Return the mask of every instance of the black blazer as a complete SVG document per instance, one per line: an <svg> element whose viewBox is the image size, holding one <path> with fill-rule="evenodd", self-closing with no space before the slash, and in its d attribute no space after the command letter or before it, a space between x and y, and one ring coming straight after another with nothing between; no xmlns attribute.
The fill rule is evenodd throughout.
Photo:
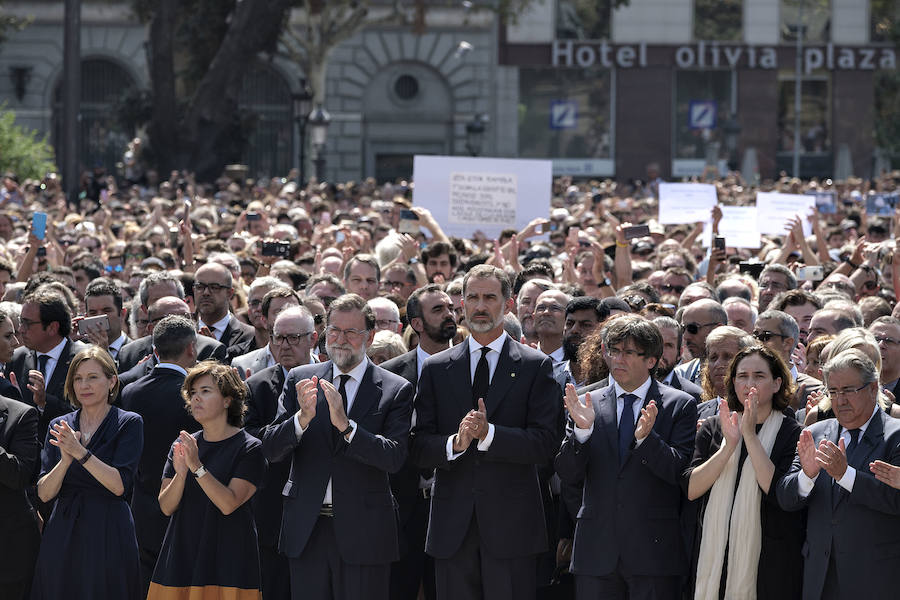
<svg viewBox="0 0 900 600"><path fill-rule="evenodd" d="M652 431L638 447L631 449L620 468L618 452L618 431L615 389L612 385L592 395L595 417L592 434L583 445L576 440L571 419L565 440L555 460L556 471L564 482L575 483L584 480L583 504L578 513L573 548L572 571L578 575L604 576L614 572L619 564L624 573L648 576L682 576L687 574L688 566L679 513L681 501L681 476L693 453L696 424L696 404L689 395L652 381L644 405L655 399L658 412Z"/></svg>
<svg viewBox="0 0 900 600"><path fill-rule="evenodd" d="M527 557L547 550L547 534L537 467L549 464L561 438L562 394L552 375L552 359L540 352L506 337L485 403L488 422L495 425L495 436L487 452L478 451L476 441L459 457L450 462L446 452L448 438L457 433L460 422L473 407L468 341L430 357L425 361L418 387L416 402L417 423L411 442L412 459L419 468L436 468L426 546L427 553L437 558L448 558L458 550L469 527L473 512L477 515L481 543L497 558Z"/></svg>
<svg viewBox="0 0 900 600"><path fill-rule="evenodd" d="M38 438L38 410L26 404L0 396L0 557L0 590L3 582L16 581L32 572L37 557L40 541L37 517L26 495L26 490L34 484L39 470L40 458L40 442Z"/></svg>
<svg viewBox="0 0 900 600"><path fill-rule="evenodd" d="M119 373L123 374L132 369L146 356L151 355L150 359L142 364L145 370L141 376L146 375L157 362L152 347L152 336L145 336L122 346L117 359ZM198 362L211 359L228 365L226 347L222 344L209 336L197 335L197 346Z"/></svg>
<svg viewBox="0 0 900 600"><path fill-rule="evenodd" d="M342 561L354 564L385 564L398 559L398 533L395 501L389 487L388 474L400 470L407 455L407 444L412 408L413 388L407 381L371 363L366 370L348 416L358 426L349 444L334 431L323 391L319 390L316 413L300 440L296 437L294 416L298 408L295 385L300 381L315 376L331 382L333 374L333 363L328 361L320 364L298 366L290 371L281 395L276 419L263 430L263 450L269 462L291 459L290 475L283 491L284 505L279 548L289 559L300 556L318 519L328 480L332 481L335 538Z"/></svg>
<svg viewBox="0 0 900 600"><path fill-rule="evenodd" d="M805 499L800 496L798 490L798 477L801 470L799 458L795 457L789 473L777 483L777 498L783 509L793 511L808 507L807 537L802 549L804 561L803 600L819 599L822 595L830 560L834 561L842 592L853 594L863 590L867 598L892 598L897 594L893 557L900 556L900 491L878 481L869 470L869 463L878 459L900 467L900 421L877 409L849 462L857 471L852 491L834 490L841 495L835 509L832 502L833 479L823 470L818 474L811 492ZM837 419L831 418L808 426L816 446L823 438L838 444L840 429Z"/></svg>
<svg viewBox="0 0 900 600"><path fill-rule="evenodd" d="M144 425L144 444L137 472L131 505L134 517L136 534L140 547L157 555L161 547L169 519L161 512L158 502L163 470L171 446L181 431L195 432L201 428L187 411L181 392L185 377L180 371L164 367L152 368L149 374L126 386L121 395L121 407L125 410L137 413L142 417Z"/></svg>
<svg viewBox="0 0 900 600"><path fill-rule="evenodd" d="M674 373L669 386L675 389L686 392L694 398L697 403L701 402L702 388L698 385L684 378L677 373Z"/></svg>
<svg viewBox="0 0 900 600"><path fill-rule="evenodd" d="M287 459L270 463L262 484L251 500L251 507L254 515L260 545L277 548L283 505L282 492L289 476L291 460ZM248 434L261 439L265 426L274 421L277 412L279 395L281 395L285 379L281 365L275 364L256 373L246 380L249 391L244 427Z"/></svg>
<svg viewBox="0 0 900 600"><path fill-rule="evenodd" d="M246 324L241 321L234 315L232 315L228 325L224 331L219 341L226 346L227 352L227 359L228 365L235 358L243 355L257 348L255 333L255 329L250 325Z"/></svg>
<svg viewBox="0 0 900 600"><path fill-rule="evenodd" d="M46 382L46 406L39 418L39 435L42 442L45 438L50 421L59 416L71 412L72 408L64 397L64 386L70 363L75 354L90 346L81 342L67 340L49 382ZM28 380L27 373L31 370L38 370L37 354L32 350L22 346L14 351L12 360L6 365L6 375L8 379L10 373L14 373L18 382L23 402L35 407L32 393L27 387Z"/></svg>
<svg viewBox="0 0 900 600"><path fill-rule="evenodd" d="M380 365L382 368L402 377L408 381L415 387L418 382L418 363L417 348L384 362Z"/></svg>

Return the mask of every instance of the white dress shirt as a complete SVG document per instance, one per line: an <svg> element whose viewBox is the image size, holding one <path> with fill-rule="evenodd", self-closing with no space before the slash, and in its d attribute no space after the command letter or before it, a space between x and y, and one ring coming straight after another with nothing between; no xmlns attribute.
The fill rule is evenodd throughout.
<svg viewBox="0 0 900 600"><path fill-rule="evenodd" d="M625 390L610 376L609 380L613 383L614 391L616 398L616 404L617 426L620 422L624 408L624 401L622 396L629 393L637 396L637 400L632 403L633 421L636 427L640 416L640 412L643 406L652 383L652 379L648 376L644 383L633 391L629 392ZM585 443L589 438L593 431L593 423L589 429L582 429L576 426L574 430L574 434L578 443ZM639 439L635 438L635 447L638 447L646 438Z"/></svg>
<svg viewBox="0 0 900 600"><path fill-rule="evenodd" d="M346 373L342 372L333 362L333 369L332 380L335 387L339 389L340 383L340 375L345 374L350 376L345 383L345 392L347 396L347 416L351 411L352 407L362 379L369 364L368 358L364 357L362 361L350 371ZM326 487L323 504L332 504L332 481L330 478ZM295 431L299 441L306 430L300 426L299 415L295 415L294 421ZM352 442L356 432L357 426L356 422L348 417L349 424L353 429L348 436L347 441L348 443ZM330 419L330 415L322 415L323 418Z"/></svg>
<svg viewBox="0 0 900 600"><path fill-rule="evenodd" d="M504 330L498 337L487 345L490 350L485 356L489 366L489 382L493 379L507 335ZM481 351L482 345L474 339L474 335L468 337L470 360L470 374L471 382L474 382L474 375L481 357ZM492 443L495 431L495 426L489 422L487 436L478 442L477 447L479 451L487 451ZM448 437L446 448L448 460L454 460L465 452L453 452L453 444L455 434Z"/></svg>
<svg viewBox="0 0 900 600"><path fill-rule="evenodd" d="M124 332L121 332L119 337L108 345L108 350L114 360L117 359L118 354L122 346L125 342L126 336Z"/></svg>
<svg viewBox="0 0 900 600"><path fill-rule="evenodd" d="M216 341L221 341L221 338L225 330L228 326L232 317L230 312L227 312L224 318L212 324L205 324L202 319L198 317L198 330L204 327L208 327L210 331L215 337Z"/></svg>
<svg viewBox="0 0 900 600"><path fill-rule="evenodd" d="M186 377L187 376L187 372L184 368L179 365L173 363L163 362L159 362L154 368L165 368L173 370L179 372Z"/></svg>
<svg viewBox="0 0 900 600"><path fill-rule="evenodd" d="M805 498L810 494L819 475L824 469L824 468L813 478L809 478L803 470L801 469L798 475L798 492L801 497ZM848 464L844 474L836 483L851 493L855 482L856 469ZM861 442L866 430L877 411L881 410L877 400L872 414L865 424L860 427L860 432L857 441L857 445ZM851 438L850 433L848 429L841 427L840 439L844 439L845 447L850 445Z"/></svg>
<svg viewBox="0 0 900 600"><path fill-rule="evenodd" d="M45 367L44 376L44 383L45 389L49 387L49 383L53 375L67 341L68 340L64 338L60 343L49 351L50 352L42 353L36 352L36 356L46 355L49 357ZM38 362L36 367L39 371L40 362Z"/></svg>

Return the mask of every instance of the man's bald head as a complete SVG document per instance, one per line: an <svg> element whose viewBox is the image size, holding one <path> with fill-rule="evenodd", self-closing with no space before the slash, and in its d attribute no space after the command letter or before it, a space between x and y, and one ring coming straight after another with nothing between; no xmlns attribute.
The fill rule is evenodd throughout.
<svg viewBox="0 0 900 600"><path fill-rule="evenodd" d="M167 315L171 314L185 316L189 318L191 317L190 309L184 301L178 298L171 296L166 296L156 301L149 307L148 314L148 319L151 321L158 320Z"/></svg>

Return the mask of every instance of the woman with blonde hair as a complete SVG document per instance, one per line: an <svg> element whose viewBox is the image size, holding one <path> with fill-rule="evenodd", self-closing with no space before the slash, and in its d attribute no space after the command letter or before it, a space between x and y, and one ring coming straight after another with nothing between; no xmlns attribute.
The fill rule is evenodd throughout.
<svg viewBox="0 0 900 600"><path fill-rule="evenodd" d="M116 366L106 349L92 346L76 354L71 362L64 386L65 397L77 410L52 420L42 452L42 471L37 486L38 495L43 502L57 501L45 527L32 588L32 599L87 598L135 599L140 597L140 573L137 542L132 514L128 503L143 447L143 422L139 415L112 406L118 390Z"/></svg>

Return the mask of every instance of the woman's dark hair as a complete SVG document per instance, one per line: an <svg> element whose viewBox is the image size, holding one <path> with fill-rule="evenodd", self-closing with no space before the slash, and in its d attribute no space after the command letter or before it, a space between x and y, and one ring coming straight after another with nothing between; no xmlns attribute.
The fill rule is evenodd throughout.
<svg viewBox="0 0 900 600"><path fill-rule="evenodd" d="M242 427L244 415L247 410L246 401L248 394L247 386L232 368L212 360L207 360L199 363L188 371L187 375L182 388L182 396L185 401L187 411L191 414L190 397L190 390L198 378L208 375L212 378L222 396L231 399L227 408L227 424L237 427Z"/></svg>
<svg viewBox="0 0 900 600"><path fill-rule="evenodd" d="M782 411L789 406L795 393L795 388L789 368L783 359L776 353L764 345L754 345L742 349L737 353L730 363L726 377L727 400L730 411L743 412L743 402L738 398L734 385L734 379L739 363L745 358L752 355L758 355L767 362L773 379L781 378L781 385L779 390L773 394L772 401L773 410Z"/></svg>

